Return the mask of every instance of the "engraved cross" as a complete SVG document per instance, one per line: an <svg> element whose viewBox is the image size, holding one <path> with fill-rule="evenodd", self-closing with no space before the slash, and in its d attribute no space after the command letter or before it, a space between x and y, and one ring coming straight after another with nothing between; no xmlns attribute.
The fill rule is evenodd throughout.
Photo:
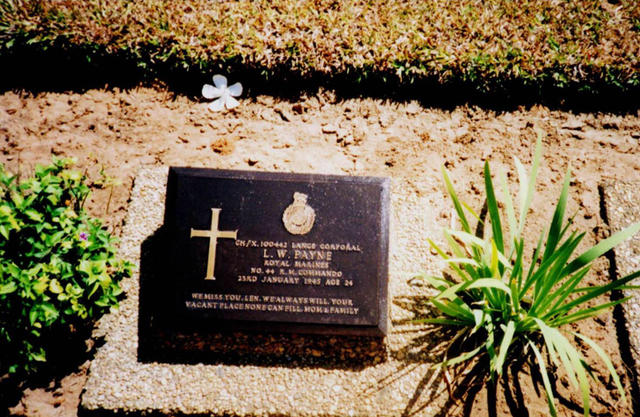
<svg viewBox="0 0 640 417"><path fill-rule="evenodd" d="M222 231L218 230L219 220L219 216L221 209L217 208L211 208L212 213L210 230L194 230L192 227L190 237L209 237L210 241L209 246L207 268L205 280L215 280L214 273L217 239L220 238L228 238L237 239L237 230L233 231Z"/></svg>

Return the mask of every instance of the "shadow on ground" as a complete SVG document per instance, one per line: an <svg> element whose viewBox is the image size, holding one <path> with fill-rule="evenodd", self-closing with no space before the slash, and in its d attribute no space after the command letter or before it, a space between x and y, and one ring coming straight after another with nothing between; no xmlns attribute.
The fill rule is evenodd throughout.
<svg viewBox="0 0 640 417"><path fill-rule="evenodd" d="M407 417L418 415L428 407L437 404L439 411L433 417L463 416L467 417L476 416L479 410L486 410L489 417L497 417L507 411L509 415L527 417L531 415L529 411L534 402L538 408L547 407L543 381L531 351L527 351L521 346L515 346L505 363L509 364L501 377L494 381L490 379L488 364L489 360L486 354L471 361L443 369L433 366L427 369L410 398L402 415ZM414 319L393 322L393 327L408 335L409 342L401 348L390 352L391 356L401 361L401 366L392 374L380 381L380 387L391 384L405 374L415 371L417 364L423 363L438 364L446 357L450 359L464 352L471 350L469 346L461 345L455 342L456 328L428 325L416 325L415 321L428 317L433 317L437 314L427 306L428 297L413 296L395 298L393 304L414 314ZM584 411L582 405L567 395L566 388L559 392L558 388L561 384L556 374L551 373L550 378L556 404L580 414ZM598 413L591 410L590 415L597 416L606 416L611 414L607 411ZM499 398L503 398L506 409L498 409ZM486 400L486 407L480 403Z"/></svg>
<svg viewBox="0 0 640 417"><path fill-rule="evenodd" d="M230 61L211 64L208 68L219 68L219 70L186 68L178 62L170 62L150 64L142 58L123 53L108 53L101 51L52 45L45 50L35 46L25 46L6 53L0 59L12 64L5 66L6 73L0 81L0 91L22 89L35 93L45 91L83 91L94 88L132 88L138 85L162 85L177 94L183 94L193 98L200 98L202 85L211 82L211 76L216 72L230 76L232 82L241 81L244 87L244 97L271 95L284 100L297 101L304 95L314 95L321 89L333 90L339 100L360 97L388 99L400 102L416 100L426 107L449 109L466 104L499 111L503 111L540 104L556 109L587 112L635 113L640 107L640 103L635 99L640 93L640 87L613 87L603 82L574 84L558 87L552 79L545 83L528 84L523 81L498 79L490 81L473 83L454 78L448 82L442 82L435 77L399 78L395 73L367 72L357 68L349 68L340 73L328 74L317 72L302 76L285 66L279 68L249 67L241 62ZM47 68L46 75L42 71L43 66Z"/></svg>
<svg viewBox="0 0 640 417"><path fill-rule="evenodd" d="M79 371L87 361L92 359L98 347L103 343L102 339L91 339L92 326L88 326L78 330L69 337L56 337L55 332L46 343L47 349L47 362L43 363L34 371L30 373L20 372L0 376L0 416L11 415L10 409L16 406L21 400L26 389L45 389L49 391L53 391L60 387L62 380L69 375Z"/></svg>

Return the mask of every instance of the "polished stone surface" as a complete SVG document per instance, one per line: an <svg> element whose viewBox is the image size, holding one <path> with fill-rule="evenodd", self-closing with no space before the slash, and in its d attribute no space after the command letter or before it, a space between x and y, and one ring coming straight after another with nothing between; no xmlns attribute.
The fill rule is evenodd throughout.
<svg viewBox="0 0 640 417"><path fill-rule="evenodd" d="M148 309L149 321L166 332L177 333L246 329L257 329L263 332L317 333L339 335L385 336L387 328L389 180L382 178L178 168L169 168L164 226L159 233L156 253L141 261L153 263L154 267L143 267L141 297Z"/></svg>

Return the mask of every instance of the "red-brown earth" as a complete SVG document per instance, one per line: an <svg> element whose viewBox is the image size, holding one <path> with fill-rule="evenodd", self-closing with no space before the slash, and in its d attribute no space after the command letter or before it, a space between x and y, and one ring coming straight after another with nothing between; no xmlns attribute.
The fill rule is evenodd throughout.
<svg viewBox="0 0 640 417"><path fill-rule="evenodd" d="M121 186L95 188L86 208L94 215L103 217L111 231L120 234L136 172L142 166L171 165L277 171L389 176L394 183L405 182L416 196L431 194L439 198L447 198L441 186L424 188L421 178L432 177L439 179L428 183L440 184L440 166L446 165L462 197L479 207L483 190L482 168L484 159L490 159L495 172L500 168L514 171L512 156L517 156L526 165L530 163L537 129L541 130L546 150L531 213L531 240L536 240L540 229L549 221L564 173L570 164L573 172L569 213L577 212L575 227L588 232L583 246L594 243L608 233L601 215L598 186L604 179L631 180L640 178L640 115L575 114L539 106L499 112L464 105L451 110L421 107L417 102L401 103L376 99L339 100L329 91L288 101L266 96L244 99L235 112L211 113L204 103L160 89L138 88L129 90L91 90L81 93L50 93L6 92L0 95L0 161L9 170L27 175L37 163L49 163L52 155L77 157L77 165L93 180L99 179L101 169L109 177L121 181ZM65 376L27 388L11 412L19 416L75 416L88 366L87 362ZM611 312L582 324L579 329L597 341L610 354L629 394L630 382L621 359ZM594 415L632 416L631 405L621 403L608 379L606 370L591 353L588 358L596 363L594 374L607 385L593 384L592 390ZM522 393L530 405L530 415L548 415L543 395L523 378ZM607 259L600 259L587 281L600 284L609 280ZM473 404L472 415L487 415L486 392L482 391ZM580 415L577 395L567 395L575 405L560 407L560 415ZM509 414L509 408L499 391L497 407L499 416ZM449 211L441 213L443 226L449 222Z"/></svg>

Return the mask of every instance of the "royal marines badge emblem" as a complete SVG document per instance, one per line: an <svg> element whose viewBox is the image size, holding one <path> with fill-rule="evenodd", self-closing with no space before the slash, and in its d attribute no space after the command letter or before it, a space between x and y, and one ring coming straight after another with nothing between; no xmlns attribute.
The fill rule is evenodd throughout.
<svg viewBox="0 0 640 417"><path fill-rule="evenodd" d="M293 196L293 203L286 208L283 214L282 220L287 231L295 235L302 235L307 233L312 229L315 218L315 210L307 204L307 200L308 196L306 194L295 192Z"/></svg>

